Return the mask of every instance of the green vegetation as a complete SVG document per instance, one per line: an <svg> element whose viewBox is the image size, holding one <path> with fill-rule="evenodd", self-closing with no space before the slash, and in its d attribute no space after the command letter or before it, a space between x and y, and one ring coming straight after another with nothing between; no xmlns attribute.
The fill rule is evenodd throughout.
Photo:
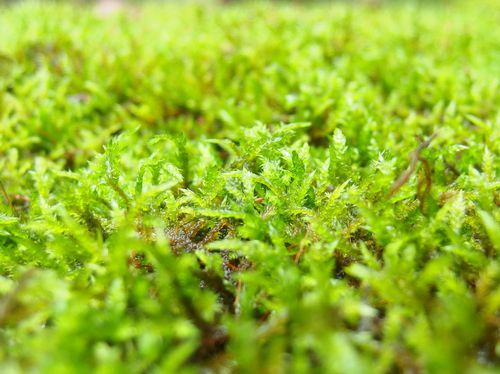
<svg viewBox="0 0 500 374"><path fill-rule="evenodd" d="M379 373L493 373L500 369L500 182L498 178L500 163L500 7L497 1L482 1L440 4L338 5L148 5L130 6L115 14L100 15L92 8L24 3L0 11L0 368L0 372L118 372Z"/></svg>

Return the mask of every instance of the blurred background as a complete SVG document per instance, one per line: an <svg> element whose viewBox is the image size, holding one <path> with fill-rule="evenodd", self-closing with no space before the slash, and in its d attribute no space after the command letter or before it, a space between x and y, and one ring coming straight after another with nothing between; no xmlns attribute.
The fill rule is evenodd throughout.
<svg viewBox="0 0 500 374"><path fill-rule="evenodd" d="M40 2L76 3L94 5L119 6L128 3L137 5L143 3L149 2L164 3L221 3L225 4L251 2L257 2L254 0L40 0ZM462 0L256 0L262 2L296 3L301 4L328 3L335 3L335 2L359 4L378 5L400 3L450 3ZM19 3L26 0L0 0L0 4Z"/></svg>

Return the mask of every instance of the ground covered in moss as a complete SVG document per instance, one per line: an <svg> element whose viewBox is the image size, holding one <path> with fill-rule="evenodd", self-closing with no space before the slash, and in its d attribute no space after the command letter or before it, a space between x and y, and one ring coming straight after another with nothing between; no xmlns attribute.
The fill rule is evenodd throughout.
<svg viewBox="0 0 500 374"><path fill-rule="evenodd" d="M0 10L0 372L115 372L382 373L493 373L500 369L500 191L500 79L500 5L494 0L432 4L312 5L132 5L108 15L89 7L25 3Z"/></svg>

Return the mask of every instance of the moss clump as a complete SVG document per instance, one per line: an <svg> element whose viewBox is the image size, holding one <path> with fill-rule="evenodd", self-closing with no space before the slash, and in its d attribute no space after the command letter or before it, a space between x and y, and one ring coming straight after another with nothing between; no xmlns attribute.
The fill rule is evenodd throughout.
<svg viewBox="0 0 500 374"><path fill-rule="evenodd" d="M499 203L500 9L495 1L484 1L440 4L371 6L325 3L307 6L281 4L195 5L127 5L117 14L97 15L95 8L24 3L1 10L0 24L0 372L199 372L367 372L493 373L499 369L500 245Z"/></svg>

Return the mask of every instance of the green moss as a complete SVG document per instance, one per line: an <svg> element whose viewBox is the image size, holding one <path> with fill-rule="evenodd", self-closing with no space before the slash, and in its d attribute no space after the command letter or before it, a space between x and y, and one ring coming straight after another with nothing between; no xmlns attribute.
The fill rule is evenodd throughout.
<svg viewBox="0 0 500 374"><path fill-rule="evenodd" d="M200 372L368 372L493 373L499 369L500 249L499 119L500 115L500 9L496 2L484 0L473 4L459 1L443 5L285 5L129 5L117 14L100 15L92 8L25 3L1 10L0 20L0 372Z"/></svg>

